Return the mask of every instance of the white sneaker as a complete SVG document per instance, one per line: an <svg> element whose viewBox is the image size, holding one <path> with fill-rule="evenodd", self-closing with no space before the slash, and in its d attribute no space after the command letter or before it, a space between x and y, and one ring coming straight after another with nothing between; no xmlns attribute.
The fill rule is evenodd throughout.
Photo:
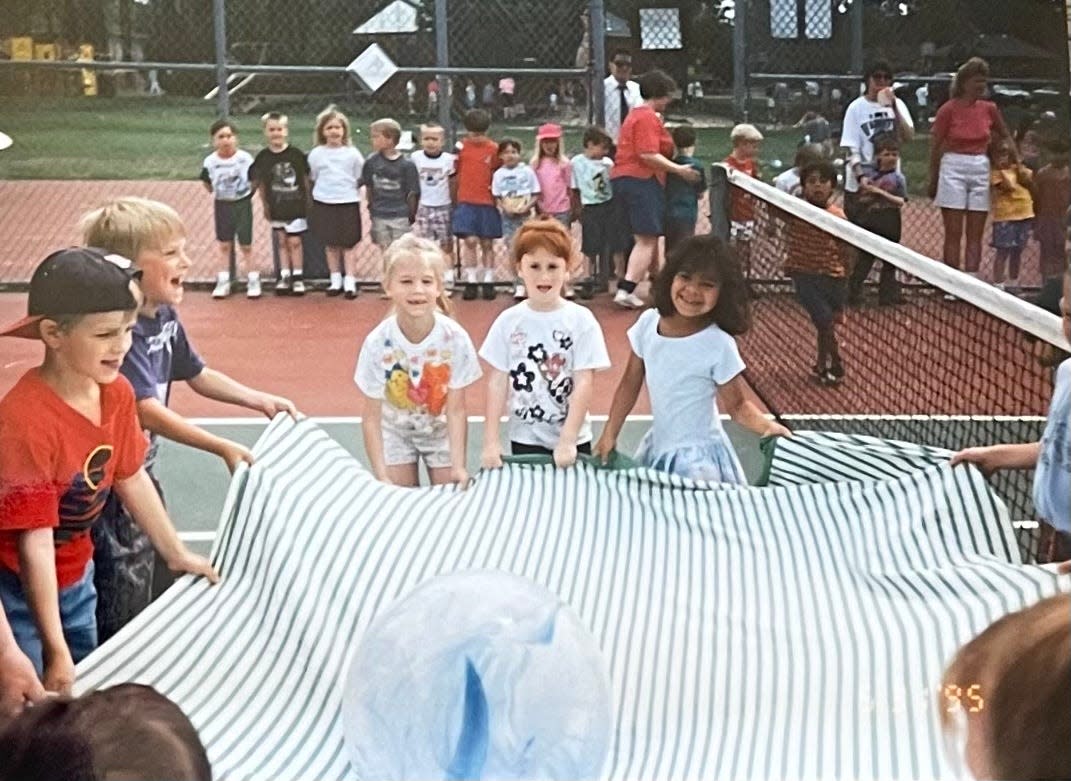
<svg viewBox="0 0 1071 781"><path fill-rule="evenodd" d="M627 292L620 288L615 295L613 301L617 305L625 308L636 309L641 309L646 307L646 303L633 292Z"/></svg>
<svg viewBox="0 0 1071 781"><path fill-rule="evenodd" d="M213 299L223 299L230 295L232 288L231 279L228 272L219 272L217 276L217 282L212 294Z"/></svg>
<svg viewBox="0 0 1071 781"><path fill-rule="evenodd" d="M517 283L514 289L513 298L517 300L524 300L527 296L526 289L524 285L525 284Z"/></svg>
<svg viewBox="0 0 1071 781"><path fill-rule="evenodd" d="M262 294L262 287L259 273L253 273L248 274L247 285L247 298L252 299L260 298Z"/></svg>
<svg viewBox="0 0 1071 781"><path fill-rule="evenodd" d="M466 284L478 284L477 270L473 267L468 268L464 269L464 276Z"/></svg>

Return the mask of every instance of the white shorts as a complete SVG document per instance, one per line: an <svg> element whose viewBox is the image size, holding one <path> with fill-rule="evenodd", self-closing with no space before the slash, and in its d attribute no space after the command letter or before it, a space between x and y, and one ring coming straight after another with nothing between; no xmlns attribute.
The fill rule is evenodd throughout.
<svg viewBox="0 0 1071 781"><path fill-rule="evenodd" d="M937 194L933 204L942 208L988 212L990 205L990 165L987 155L970 155L955 153L944 153L940 162Z"/></svg>
<svg viewBox="0 0 1071 781"><path fill-rule="evenodd" d="M306 218L297 218L290 221L271 220L271 225L272 229L280 229L291 235L300 234L306 232L308 227Z"/></svg>
<svg viewBox="0 0 1071 781"><path fill-rule="evenodd" d="M448 434L445 426L437 427L435 432L419 432L412 430L399 430L384 424L382 431L385 464L389 466L396 466L414 464L422 459L428 468L447 468L451 466Z"/></svg>

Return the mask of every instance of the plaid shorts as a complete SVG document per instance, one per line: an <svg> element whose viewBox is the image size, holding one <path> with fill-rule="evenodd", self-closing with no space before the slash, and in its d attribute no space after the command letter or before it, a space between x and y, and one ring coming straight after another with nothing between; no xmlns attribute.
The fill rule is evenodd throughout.
<svg viewBox="0 0 1071 781"><path fill-rule="evenodd" d="M453 242L451 219L451 206L426 206L421 203L418 208L413 229L417 236L435 241L442 247L448 250L452 248Z"/></svg>

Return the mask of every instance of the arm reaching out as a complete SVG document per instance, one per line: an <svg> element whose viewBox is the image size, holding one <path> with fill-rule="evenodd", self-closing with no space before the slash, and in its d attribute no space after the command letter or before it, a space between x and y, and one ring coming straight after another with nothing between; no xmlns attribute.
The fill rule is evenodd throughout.
<svg viewBox="0 0 1071 781"><path fill-rule="evenodd" d="M593 454L605 464L609 461L610 454L615 450L619 433L626 418L634 407L645 379L645 363L635 352L630 351L628 362L623 375L614 394L609 415L600 436L593 449Z"/></svg>

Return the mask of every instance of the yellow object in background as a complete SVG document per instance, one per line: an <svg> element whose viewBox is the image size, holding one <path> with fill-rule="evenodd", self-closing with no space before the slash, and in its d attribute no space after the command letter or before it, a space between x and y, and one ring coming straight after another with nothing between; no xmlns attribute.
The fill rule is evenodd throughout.
<svg viewBox="0 0 1071 781"><path fill-rule="evenodd" d="M33 59L38 60L47 60L54 61L59 58L59 48L58 44L44 43L33 45Z"/></svg>
<svg viewBox="0 0 1071 781"><path fill-rule="evenodd" d="M34 51L33 37L27 36L8 38L8 48L10 56L12 60L29 60L33 59Z"/></svg>
<svg viewBox="0 0 1071 781"><path fill-rule="evenodd" d="M87 69L81 69L82 78L83 94L86 96L98 96L98 86L97 75L95 71ZM78 61L93 61L95 54L93 44L80 44Z"/></svg>

